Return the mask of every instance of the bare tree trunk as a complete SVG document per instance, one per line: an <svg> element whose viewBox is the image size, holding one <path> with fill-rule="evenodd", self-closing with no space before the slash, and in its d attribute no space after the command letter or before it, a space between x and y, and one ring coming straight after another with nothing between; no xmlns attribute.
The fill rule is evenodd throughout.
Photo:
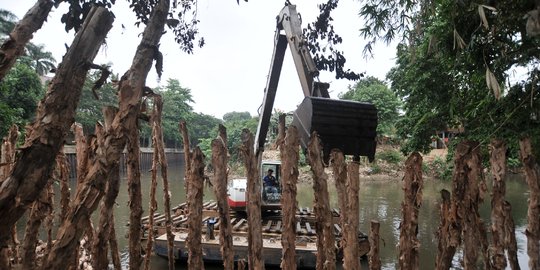
<svg viewBox="0 0 540 270"><path fill-rule="evenodd" d="M348 220L347 221L348 209L348 193L346 185L347 179L347 169L344 156L342 152L336 149L331 151L330 157L330 161L333 171L333 175L334 175L339 207L340 209L340 225L342 229L342 233L340 241L340 248L344 251L346 250L347 246ZM343 266L345 270L351 270L353 269L344 267L348 267L345 262L345 256L343 259Z"/></svg>
<svg viewBox="0 0 540 270"><path fill-rule="evenodd" d="M142 205L142 197L140 175L140 157L139 134L139 129L137 121L135 121L135 128L127 131L127 181L129 197L130 216L129 229L129 270L136 270L140 268L142 262L141 251L141 242L140 242L142 230L141 231Z"/></svg>
<svg viewBox="0 0 540 270"><path fill-rule="evenodd" d="M0 186L4 182L11 173L14 166L15 152L16 144L18 137L18 128L16 125L12 125L9 130L7 136L3 138L3 140L0 151ZM0 245L0 269L6 269L10 268L10 260L8 242L4 246ZM14 224L10 229L10 238L12 246L12 253L16 263L19 257L17 253L18 247L18 241Z"/></svg>
<svg viewBox="0 0 540 270"><path fill-rule="evenodd" d="M286 118L286 114L282 114L284 113L278 115L278 135L275 142L274 147L276 150L283 142L285 137L286 129L286 124L285 122Z"/></svg>
<svg viewBox="0 0 540 270"><path fill-rule="evenodd" d="M359 227L359 163L357 160L353 160L347 165L348 175L347 181L348 197L348 203L347 216L348 222L347 244L344 254L345 264L348 269L360 269L358 237Z"/></svg>
<svg viewBox="0 0 540 270"><path fill-rule="evenodd" d="M332 214L330 210L329 196L327 183L328 181L328 175L325 173L324 168L321 143L317 133L313 131L308 147L308 154L309 162L313 176L314 202L314 209L316 217L317 251L317 270L334 270L336 266L335 241L335 237L333 231L333 225Z"/></svg>
<svg viewBox="0 0 540 270"><path fill-rule="evenodd" d="M280 156L282 163L281 167L282 185L282 196L281 200L282 212L282 222L283 230L281 242L282 244L282 255L281 268L287 270L296 269L296 217L297 203L296 199L297 189L297 182L299 174L298 168L299 154L299 138L297 128L294 126L289 126L286 133L283 144L280 145Z"/></svg>
<svg viewBox="0 0 540 270"><path fill-rule="evenodd" d="M381 266L381 262L379 252L380 240L380 236L379 232L380 224L377 220L373 220L371 222L369 238L370 248L370 250L368 254L369 262L369 269L372 270L380 270L382 265Z"/></svg>
<svg viewBox="0 0 540 270"><path fill-rule="evenodd" d="M162 117L163 101L161 95L154 95L154 108L152 117L153 127L153 131L154 155L157 155L162 177L163 185L165 219L168 247L168 256L169 270L174 270L174 236L172 232L172 224L170 200L167 171L168 166L165 154L164 147L162 127Z"/></svg>
<svg viewBox="0 0 540 270"><path fill-rule="evenodd" d="M148 234L147 237L146 250L146 254L143 265L145 270L150 270L150 260L154 238L154 214L158 208L156 197L157 179L157 175L159 158L157 152L157 147L154 143L154 150L152 160L151 179L151 183L149 199L149 209L147 230ZM154 129L154 124L152 121L152 129Z"/></svg>
<svg viewBox="0 0 540 270"><path fill-rule="evenodd" d="M254 151L254 139L253 134L246 129L242 130L242 146L241 150L243 155L247 178L247 187L246 194L248 221L248 268L257 270L264 269L262 242L261 193L261 180L259 174L259 161L258 161Z"/></svg>
<svg viewBox="0 0 540 270"><path fill-rule="evenodd" d="M220 248L222 256L224 269L227 270L234 270L234 255L232 237L232 228L230 220L229 206L227 202L227 181L228 175L227 171L228 155L226 144L227 137L225 127L220 124L220 136L212 141L212 162L214 169L214 191L217 203L220 222L219 235ZM248 238L251 233L253 224L248 223ZM248 250L254 249L251 245ZM244 149L246 146L244 143ZM249 195L249 189L247 193Z"/></svg>
<svg viewBox="0 0 540 270"><path fill-rule="evenodd" d="M36 118L32 124L26 141L16 161L13 171L4 184L0 188L0 217L0 231L8 231L24 213L30 204L36 199L47 183L54 165L55 157L64 143L65 136L73 122L76 108L90 63L95 56L107 33L112 26L113 15L103 8L95 8L90 11L87 19L81 29L77 34L72 45L64 57L64 61L60 65L45 97L38 106ZM7 238L4 233L0 237L0 247L5 245Z"/></svg>
<svg viewBox="0 0 540 270"><path fill-rule="evenodd" d="M512 270L519 270L521 269L519 265L517 251L518 253L517 242L515 232L515 226L514 221L511 214L511 206L509 202L505 201L503 205L504 209L505 220L504 225L505 223L505 234L506 238L504 240L507 251L508 261Z"/></svg>
<svg viewBox="0 0 540 270"><path fill-rule="evenodd" d="M185 121L181 121L179 125L180 133L182 134L183 142L185 172L185 179L187 179L187 176L191 175L191 171L190 173L191 167L191 156L190 145L187 126ZM185 193L187 199L188 190L189 186L187 182L185 180L184 185Z"/></svg>
<svg viewBox="0 0 540 270"><path fill-rule="evenodd" d="M105 196L102 201L101 204L99 223L92 245L93 259L93 265L94 269L107 269L109 262L107 245L109 241L110 233L113 220L114 206L119 192L120 182L120 168L119 164L120 160L118 160L113 166L109 172L107 180L107 184L105 192ZM117 109L113 107L104 107L103 112L105 121L105 128L106 132L110 131L113 119L117 112Z"/></svg>
<svg viewBox="0 0 540 270"><path fill-rule="evenodd" d="M503 140L492 140L490 147L490 158L491 172L493 179L493 185L491 205L491 211L492 253L492 265L493 269L500 270L505 269L507 264L505 254L505 242L506 236L505 223L506 219L504 206L506 189L505 184L505 178L507 170L506 157L506 153L507 147Z"/></svg>
<svg viewBox="0 0 540 270"><path fill-rule="evenodd" d="M535 157L533 154L530 138L527 137L520 140L520 152L521 160L524 166L526 178L529 187L528 212L528 225L525 233L527 237L527 253L529 257L529 269L540 269L540 189L540 169Z"/></svg>
<svg viewBox="0 0 540 270"><path fill-rule="evenodd" d="M420 154L414 151L405 162L405 174L403 179L404 200L402 203L402 220L400 224L399 257L398 256L399 268L403 270L408 269L414 270L419 268L419 253L420 243L417 236L418 230L418 220L419 212L422 202L422 190L423 186L422 171L422 158Z"/></svg>
<svg viewBox="0 0 540 270"><path fill-rule="evenodd" d="M189 201L188 208L189 206L188 225L188 235L186 241L188 252L188 270L204 270L202 247L201 248L202 227L201 229L202 217L203 195L204 169L204 156L199 147L196 147L191 156L191 168L188 180L189 191L187 201Z"/></svg>
<svg viewBox="0 0 540 270"><path fill-rule="evenodd" d="M32 8L28 10L23 18L15 27L10 34L8 39L6 39L0 48L0 80L1 82L7 73L15 63L19 56L23 55L26 44L28 43L33 36L33 33L41 28L52 8L55 2L51 0L38 0Z"/></svg>
<svg viewBox="0 0 540 270"><path fill-rule="evenodd" d="M110 132L106 132L104 139L99 141L96 160L89 168L83 187L79 189L74 200L75 209L70 209L68 215L58 231L58 236L52 251L49 255L44 269L58 269L69 253L76 245L82 235L80 226L84 225L80 221L89 216L97 207L99 200L103 196L105 188L105 180L119 158L126 144L126 137L129 131L137 128L137 119L146 77L151 67L156 48L162 35L169 8L169 0L161 0L155 8L142 35L142 40L136 51L131 68L123 75L119 85L119 111L115 117Z"/></svg>
<svg viewBox="0 0 540 270"><path fill-rule="evenodd" d="M436 236L438 240L438 247L435 266L435 269L440 270L448 270L452 265L452 260L460 241L460 232L457 232L458 229L453 226L457 223L454 222L455 218L454 216L455 212L452 212L451 193L444 189L441 192L442 201L440 205L440 224L437 231Z"/></svg>
<svg viewBox="0 0 540 270"><path fill-rule="evenodd" d="M121 270L122 268L120 259L119 254L119 252L117 240L115 229L114 214L111 218L110 223L110 228L109 245L111 253L111 257L113 264L113 269L116 270Z"/></svg>
<svg viewBox="0 0 540 270"><path fill-rule="evenodd" d="M48 205L52 206L48 209L48 211L45 223L45 227L47 234L47 241L45 249L45 254L48 254L52 248L53 240L52 232L53 232L54 212L54 194L53 185L49 185L48 192ZM69 174L66 174L66 179L69 178ZM66 172L68 172L67 169L67 164L66 167ZM64 160L65 164L66 160Z"/></svg>

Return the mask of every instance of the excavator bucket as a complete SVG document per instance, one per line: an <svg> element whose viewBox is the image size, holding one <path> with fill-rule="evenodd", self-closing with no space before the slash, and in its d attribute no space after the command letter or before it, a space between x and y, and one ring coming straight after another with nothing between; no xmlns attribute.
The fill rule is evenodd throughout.
<svg viewBox="0 0 540 270"><path fill-rule="evenodd" d="M323 151L324 159L328 161L330 151L335 148L340 149L344 155L362 156L366 156L373 162L376 146L377 111L374 105L368 103L317 97L306 97L295 112L292 124L297 127L300 136L301 146L306 149L313 131L317 131L323 146Z"/></svg>

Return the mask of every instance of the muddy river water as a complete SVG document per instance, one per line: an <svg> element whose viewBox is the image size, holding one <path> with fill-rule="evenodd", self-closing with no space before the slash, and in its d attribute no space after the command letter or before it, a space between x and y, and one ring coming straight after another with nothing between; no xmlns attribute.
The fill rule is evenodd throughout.
<svg viewBox="0 0 540 270"><path fill-rule="evenodd" d="M369 232L369 225L371 220L376 220L380 222L380 234L381 240L380 254L384 269L397 269L397 251L396 246L399 239L399 225L401 217L401 204L403 197L401 179L389 178L376 181L362 181L360 188L360 231ZM435 235L439 222L438 205L440 198L440 190L444 188L451 190L450 183L426 179L423 191L423 203L420 210L419 223L420 257L420 269L433 269L434 267L437 245ZM511 203L516 230L519 252L519 258L521 269L527 269L526 240L524 233L527 223L526 217L527 211L527 199L528 195L527 186L524 179L517 175L509 175L507 182L507 200ZM129 220L128 194L126 180L122 178L122 183L115 210L116 232L121 249L123 263L127 266L127 224ZM183 167L179 166L169 168L169 186L171 190L171 206L177 205L185 201L183 174ZM297 199L300 207L312 207L313 195L313 190L311 186L303 184L298 186L298 194ZM142 173L144 215L148 214L148 203L150 180L150 173ZM490 198L488 197L481 207L481 214L485 222L489 225L490 205ZM167 269L167 259L155 256L152 260L152 269ZM162 198L163 194L161 180L159 180L157 197L159 207L158 211L163 212ZM330 186L330 196L332 207L337 207L337 201L335 187ZM213 194L209 188L205 193L205 200L213 199ZM218 265L207 265L205 269L223 269ZM177 262L176 269L187 269L186 265ZM455 256L455 265L459 266L460 254ZM367 269L367 261L363 260L364 269ZM72 185L76 181L72 180Z"/></svg>

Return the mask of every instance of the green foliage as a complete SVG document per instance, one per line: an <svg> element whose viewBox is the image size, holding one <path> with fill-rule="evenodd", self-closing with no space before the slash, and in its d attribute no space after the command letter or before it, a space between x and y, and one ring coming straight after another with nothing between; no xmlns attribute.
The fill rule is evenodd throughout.
<svg viewBox="0 0 540 270"><path fill-rule="evenodd" d="M438 156L435 159L427 164L427 169L435 178L447 181L452 179L451 178L453 169L453 163L450 159L450 161L446 158L445 158Z"/></svg>
<svg viewBox="0 0 540 270"><path fill-rule="evenodd" d="M204 154L207 149L203 147L205 139L210 139L210 142L208 142L208 148L210 145L211 139L216 138L218 131L218 125L222 123L222 121L210 115L199 113L193 113L188 116L190 117L188 130L190 138L190 143L194 146L199 145Z"/></svg>
<svg viewBox="0 0 540 270"><path fill-rule="evenodd" d="M16 15L9 11L8 10L0 9L0 36L3 40L3 36L8 36L14 27L18 19Z"/></svg>
<svg viewBox="0 0 540 270"><path fill-rule="evenodd" d="M341 99L351 100L363 102L368 102L372 104L377 108L378 114L378 122L377 133L380 135L385 135L390 136L395 134L395 124L399 118L399 111L402 105L401 101L399 99L385 84L385 83L374 77L370 76L363 78L359 81L345 93L339 94Z"/></svg>
<svg viewBox="0 0 540 270"><path fill-rule="evenodd" d="M45 50L45 46L42 44L36 45L32 43L28 43L26 46L26 50L25 55L21 56L19 60L31 67L40 75L45 75L55 69L56 61L51 52Z"/></svg>
<svg viewBox="0 0 540 270"><path fill-rule="evenodd" d="M398 164L403 161L404 158L402 154L398 151L391 149L387 150L386 150L379 152L376 153L376 158L384 161L391 164Z"/></svg>
<svg viewBox="0 0 540 270"><path fill-rule="evenodd" d="M243 129L248 129L251 133L255 135L258 123L258 119L250 116L249 112L232 112L224 115L224 126L227 128L228 144L229 151L231 155L231 161L238 161L242 159L239 152L239 148L242 144L241 137Z"/></svg>
<svg viewBox="0 0 540 270"><path fill-rule="evenodd" d="M23 127L31 121L35 116L35 112L37 108L38 102L44 95L44 88L37 74L28 66L19 63L14 66L0 83L0 117L2 120L0 126L0 137L5 136L7 131L12 124L17 124L20 130L24 130Z"/></svg>
<svg viewBox="0 0 540 270"><path fill-rule="evenodd" d="M162 126L164 141L166 147L180 147L181 143L178 126L180 119L185 119L188 124L189 122L188 132L195 127L191 127L195 125L192 121L193 118L192 113L193 109L190 103L193 103L193 100L190 89L182 87L177 79L168 79L166 85L163 87L155 89L155 92L161 95L163 99ZM192 136L196 133L190 132L190 138L197 143L200 137L196 136Z"/></svg>

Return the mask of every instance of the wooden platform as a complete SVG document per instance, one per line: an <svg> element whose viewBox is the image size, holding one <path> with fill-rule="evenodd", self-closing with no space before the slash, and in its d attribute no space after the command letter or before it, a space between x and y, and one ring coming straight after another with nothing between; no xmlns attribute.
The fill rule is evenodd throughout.
<svg viewBox="0 0 540 270"><path fill-rule="evenodd" d="M306 268L314 268L316 260L316 243L315 216L313 210L309 208L299 208L296 214L297 243L296 247L297 257L297 265ZM282 224L280 211L267 211L262 214L263 244L263 254L266 265L279 265L281 261L281 242ZM203 228L202 245L205 261L221 261L220 247L218 239L220 221L218 216L217 203L213 201L204 202L202 224ZM187 251L185 247L185 239L187 235L187 221L186 202L172 208L172 226L175 236L174 249L175 259L187 260ZM235 260L247 259L247 233L248 229L246 213L231 212L231 223L233 230L233 244L235 256ZM167 244L165 232L165 215L157 213L154 216L154 233L155 237L154 252L158 255L167 257ZM337 259L341 259L341 251L338 244L342 230L339 224L339 212L336 208L332 212L334 219L334 234L336 238L336 249ZM359 232L359 251L361 257L369 253L369 242L367 236ZM211 218L215 220L214 230L215 240L207 240L207 221ZM142 218L144 228L143 235L145 239L148 235L148 216Z"/></svg>

